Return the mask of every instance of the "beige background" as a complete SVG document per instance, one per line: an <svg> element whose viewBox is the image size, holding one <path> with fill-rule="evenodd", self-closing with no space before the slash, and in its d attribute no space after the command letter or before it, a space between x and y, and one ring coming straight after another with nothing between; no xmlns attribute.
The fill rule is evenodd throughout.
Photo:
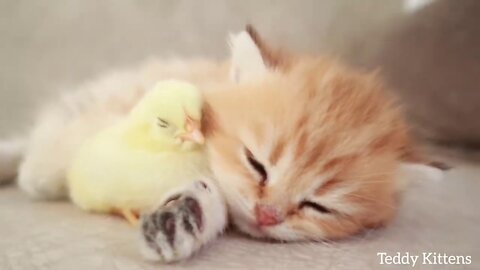
<svg viewBox="0 0 480 270"><path fill-rule="evenodd" d="M402 14L402 0L364 0L360 1L340 0L302 0L298 1L280 0L244 0L240 1L208 0L129 1L61 0L0 0L0 134L9 134L26 125L33 116L34 108L57 91L64 91L70 86L99 75L113 67L133 65L151 56L168 57L209 56L219 58L228 56L226 38L229 32L239 31L248 23L252 23L269 41L292 49L315 52L329 52L354 58L364 56L375 47L371 40L376 38L381 31Z"/></svg>

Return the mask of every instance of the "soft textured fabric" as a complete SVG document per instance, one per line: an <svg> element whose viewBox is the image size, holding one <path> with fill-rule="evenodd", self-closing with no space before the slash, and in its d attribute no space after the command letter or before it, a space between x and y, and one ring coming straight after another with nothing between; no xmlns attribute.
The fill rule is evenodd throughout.
<svg viewBox="0 0 480 270"><path fill-rule="evenodd" d="M392 224L384 229L369 232L344 241L325 243L273 243L250 239L242 235L231 232L204 249L193 258L183 263L165 266L144 261L137 250L137 231L118 218L84 213L67 202L33 202L13 187L1 187L0 192L0 251L0 269L11 270L44 269L185 269L286 269L410 269L406 266L394 267L381 265L377 252L386 252L393 255L397 252L409 252L416 255L425 252L444 252L450 255L472 255L473 264L464 266L418 265L414 269L480 269L480 225L480 217L478 208L480 197L477 193L480 188L479 169L466 168L450 171L444 179L439 181L420 179L414 180L408 188L399 214Z"/></svg>

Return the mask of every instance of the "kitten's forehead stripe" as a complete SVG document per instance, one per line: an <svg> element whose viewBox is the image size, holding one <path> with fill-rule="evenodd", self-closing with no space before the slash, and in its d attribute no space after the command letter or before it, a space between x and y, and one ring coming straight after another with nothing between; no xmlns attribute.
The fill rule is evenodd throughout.
<svg viewBox="0 0 480 270"><path fill-rule="evenodd" d="M324 142L319 141L313 148L310 152L309 150L310 154L306 160L303 165L303 169L306 170L310 170L317 166L325 151L326 145Z"/></svg>
<svg viewBox="0 0 480 270"><path fill-rule="evenodd" d="M331 191L337 184L341 182L339 178L333 178L322 185L315 191L315 195L317 196L321 196Z"/></svg>
<svg viewBox="0 0 480 270"><path fill-rule="evenodd" d="M301 130L306 126L308 121L308 117L306 115L302 115L300 119L298 121L296 125L296 130Z"/></svg>
<svg viewBox="0 0 480 270"><path fill-rule="evenodd" d="M349 165L349 164L353 162L356 157L353 155L348 155L350 156L338 157L333 159L329 161L323 166L323 170L326 171L334 170L335 169L340 167L340 166L344 167Z"/></svg>
<svg viewBox="0 0 480 270"><path fill-rule="evenodd" d="M301 157L304 154L306 147L308 139L308 135L306 131L303 131L299 137L297 143L297 145L295 153L295 158L297 159Z"/></svg>
<svg viewBox="0 0 480 270"><path fill-rule="evenodd" d="M276 143L270 156L269 160L272 166L276 165L279 159L283 153L285 148L286 141L282 139L279 139Z"/></svg>

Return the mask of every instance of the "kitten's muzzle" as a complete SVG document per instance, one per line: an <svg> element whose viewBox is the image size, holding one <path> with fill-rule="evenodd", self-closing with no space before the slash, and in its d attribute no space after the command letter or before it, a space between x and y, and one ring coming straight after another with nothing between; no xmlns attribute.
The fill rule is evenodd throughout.
<svg viewBox="0 0 480 270"><path fill-rule="evenodd" d="M255 207L255 215L256 221L258 226L262 227L269 226L273 226L282 223L284 219L283 215L273 206L269 205L261 204L257 204Z"/></svg>

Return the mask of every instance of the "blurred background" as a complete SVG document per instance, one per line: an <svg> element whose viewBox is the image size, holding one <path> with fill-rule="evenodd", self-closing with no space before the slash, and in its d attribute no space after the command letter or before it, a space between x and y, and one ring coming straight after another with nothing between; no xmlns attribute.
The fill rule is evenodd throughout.
<svg viewBox="0 0 480 270"><path fill-rule="evenodd" d="M227 57L227 33L239 31L248 23L253 24L264 37L272 43L297 51L326 53L364 69L379 68L390 86L399 96L408 110L408 116L419 138L450 156L478 160L480 145L480 122L476 118L480 111L480 49L480 0L364 0L360 1L342 0L245 0L241 1L215 0L176 0L154 1L150 0L126 1L108 0L102 1L68 0L0 0L0 136L12 134L26 128L34 115L34 109L59 91L64 91L85 80L96 77L112 68L133 66L150 57L181 57L202 56L220 59Z"/></svg>

